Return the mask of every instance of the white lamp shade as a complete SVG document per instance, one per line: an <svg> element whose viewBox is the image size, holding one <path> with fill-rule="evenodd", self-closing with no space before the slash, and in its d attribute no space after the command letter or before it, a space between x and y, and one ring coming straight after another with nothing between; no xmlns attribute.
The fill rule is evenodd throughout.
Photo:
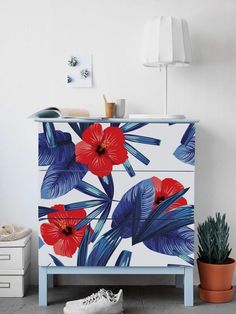
<svg viewBox="0 0 236 314"><path fill-rule="evenodd" d="M163 16L159 17L154 17L147 21L144 32L143 49L143 66L156 67L164 65L188 65L191 61L191 57L190 40L187 22L185 20L175 17L166 17Z"/></svg>

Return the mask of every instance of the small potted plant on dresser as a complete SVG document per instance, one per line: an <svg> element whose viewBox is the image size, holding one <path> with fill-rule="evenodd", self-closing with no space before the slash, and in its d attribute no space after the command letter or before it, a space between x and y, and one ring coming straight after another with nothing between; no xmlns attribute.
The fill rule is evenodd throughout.
<svg viewBox="0 0 236 314"><path fill-rule="evenodd" d="M222 217L220 213L216 213L215 217L209 217L202 223L198 225L199 252L197 261L200 280L199 291L199 297L203 300L212 303L223 303L232 301L234 289L232 285L233 276L235 264L235 260L229 257L231 250L229 247L229 227L225 219L225 213Z"/></svg>

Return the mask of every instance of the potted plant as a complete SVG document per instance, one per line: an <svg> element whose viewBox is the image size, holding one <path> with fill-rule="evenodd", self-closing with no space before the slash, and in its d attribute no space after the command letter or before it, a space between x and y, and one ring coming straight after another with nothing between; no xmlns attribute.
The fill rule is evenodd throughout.
<svg viewBox="0 0 236 314"><path fill-rule="evenodd" d="M233 297L233 289L232 283L235 264L235 260L229 257L231 250L229 247L229 227L225 219L225 213L222 217L220 213L216 213L215 217L208 217L205 222L199 224L197 229L198 233L199 247L198 259L197 261L200 280L199 291L199 295L202 300L212 303L222 303L231 301Z"/></svg>

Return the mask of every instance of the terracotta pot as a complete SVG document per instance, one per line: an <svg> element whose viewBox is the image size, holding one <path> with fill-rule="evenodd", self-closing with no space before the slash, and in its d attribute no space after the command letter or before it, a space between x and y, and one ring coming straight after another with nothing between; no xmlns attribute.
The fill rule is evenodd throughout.
<svg viewBox="0 0 236 314"><path fill-rule="evenodd" d="M199 291L199 295L200 299L210 303L224 303L232 301L233 297L234 289L234 287L231 287L231 289L223 291L214 291L203 289L202 289L200 285L198 287Z"/></svg>
<svg viewBox="0 0 236 314"><path fill-rule="evenodd" d="M208 302L217 303L230 302L228 301L232 300L233 294L232 282L235 265L235 259L229 258L227 263L223 264L210 264L202 262L203 261L197 260L200 280L199 293L200 298Z"/></svg>

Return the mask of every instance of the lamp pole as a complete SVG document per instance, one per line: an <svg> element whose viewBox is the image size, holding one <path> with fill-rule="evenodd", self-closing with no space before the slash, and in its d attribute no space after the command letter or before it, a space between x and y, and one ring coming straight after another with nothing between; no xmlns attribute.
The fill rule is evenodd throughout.
<svg viewBox="0 0 236 314"><path fill-rule="evenodd" d="M164 69L164 115L167 116L167 112L168 112L167 108L168 102L168 67L167 69L168 65L166 64L163 65Z"/></svg>

